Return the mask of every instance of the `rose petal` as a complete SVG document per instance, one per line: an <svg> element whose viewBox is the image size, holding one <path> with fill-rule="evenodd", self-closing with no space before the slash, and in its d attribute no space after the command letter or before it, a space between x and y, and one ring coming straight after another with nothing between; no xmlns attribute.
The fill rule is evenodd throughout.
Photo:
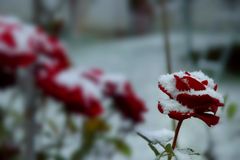
<svg viewBox="0 0 240 160"><path fill-rule="evenodd" d="M223 106L223 105L218 99L214 98L209 95L206 94L202 95L190 95L186 93L182 93L184 94L179 94L177 97L177 101L183 105L184 105L191 109L199 110L204 111L209 109L210 107L215 106Z"/></svg>
<svg viewBox="0 0 240 160"><path fill-rule="evenodd" d="M206 80L202 81L201 83L207 86L208 85L208 81Z"/></svg>
<svg viewBox="0 0 240 160"><path fill-rule="evenodd" d="M206 88L202 83L195 79L189 76L184 76L183 79L186 79L188 83L188 86L192 89L196 90L197 91L201 90L205 90Z"/></svg>
<svg viewBox="0 0 240 160"><path fill-rule="evenodd" d="M1 35L1 40L2 40L10 47L15 47L16 45L16 43L10 31L7 31Z"/></svg>
<svg viewBox="0 0 240 160"><path fill-rule="evenodd" d="M164 110L161 104L158 102L158 110L162 113L164 113Z"/></svg>
<svg viewBox="0 0 240 160"><path fill-rule="evenodd" d="M161 91L169 96L169 98L173 99L172 95L160 84L159 85L158 84L159 88Z"/></svg>
<svg viewBox="0 0 240 160"><path fill-rule="evenodd" d="M178 121L190 118L192 115L192 113L183 113L175 111L171 111L168 115L169 117L175 119L176 120L180 120Z"/></svg>
<svg viewBox="0 0 240 160"><path fill-rule="evenodd" d="M219 120L219 117L217 116L205 113L203 114L195 114L194 117L201 119L203 121L210 127L213 125L214 125L218 124Z"/></svg>
<svg viewBox="0 0 240 160"><path fill-rule="evenodd" d="M184 80L179 77L180 76L174 75L176 82L176 88L180 91L186 91L190 90L190 87L187 85L189 84L187 84L183 81Z"/></svg>

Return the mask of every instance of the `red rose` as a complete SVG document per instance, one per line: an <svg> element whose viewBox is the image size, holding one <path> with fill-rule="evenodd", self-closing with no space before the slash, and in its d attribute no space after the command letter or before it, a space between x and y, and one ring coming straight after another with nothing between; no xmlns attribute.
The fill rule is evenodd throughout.
<svg viewBox="0 0 240 160"><path fill-rule="evenodd" d="M46 34L43 30L40 30L38 29L36 34L34 38L33 36L32 43L32 45L35 51L38 55L38 57L46 57L49 59L51 59L59 63L58 65L62 67L64 69L70 66L70 64L69 60L67 56L67 53L65 48L61 42L57 37L50 36Z"/></svg>
<svg viewBox="0 0 240 160"><path fill-rule="evenodd" d="M162 92L167 96L163 96L159 99L158 108L161 113L168 114L172 118L178 120L183 120L189 118L193 116L202 120L209 126L218 124L219 118L216 114L218 107L224 106L223 99L222 95L217 92L217 86L212 79L205 75L201 72L180 72L176 73L160 76L159 81L159 87Z"/></svg>
<svg viewBox="0 0 240 160"><path fill-rule="evenodd" d="M138 123L143 121L144 120L143 115L146 111L147 110L144 103L134 92L131 85L130 84L126 79L124 76L120 75L109 74L105 74L102 70L96 68L87 71L83 74L86 78L90 80L98 86L100 87L101 91L105 98L113 100L112 101L114 106L117 110L121 112L122 115L128 119L132 120L134 123Z"/></svg>
<svg viewBox="0 0 240 160"><path fill-rule="evenodd" d="M45 76L43 72L43 77L39 81L39 85L44 92L48 95L64 103L65 105L65 109L70 112L83 114L87 116L96 116L100 115L103 111L103 110L100 99L101 98L101 94L99 89L93 83L87 79L82 75L82 71L77 69L67 69L69 70L64 70L60 72L52 70L51 70Z"/></svg>
<svg viewBox="0 0 240 160"><path fill-rule="evenodd" d="M0 19L0 64L2 67L15 68L28 65L34 61L36 57L34 54L33 48L31 47L30 42L31 37L33 36L35 32L35 28L31 26L23 25L21 23L13 22L7 19L1 18Z"/></svg>
<svg viewBox="0 0 240 160"><path fill-rule="evenodd" d="M121 112L123 116L131 120L135 123L138 123L143 121L144 119L143 115L147 110L145 105L143 101L135 94L131 85L124 77L117 75L106 75L101 78L102 87L103 91L106 97L111 98L113 101L114 106L117 110Z"/></svg>
<svg viewBox="0 0 240 160"><path fill-rule="evenodd" d="M12 68L16 69L19 67L24 67L30 64L34 63L38 65L40 60L42 63L42 58L47 59L57 67L60 68L60 67L64 69L70 66L69 59L67 58L66 51L63 45L58 38L49 36L42 30L37 27L25 24L22 23L12 18L5 17L7 18L0 17L0 65L4 67Z"/></svg>

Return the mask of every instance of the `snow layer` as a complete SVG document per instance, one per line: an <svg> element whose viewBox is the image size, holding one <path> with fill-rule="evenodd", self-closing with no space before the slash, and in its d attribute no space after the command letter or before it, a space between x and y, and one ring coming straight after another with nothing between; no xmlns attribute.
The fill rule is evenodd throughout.
<svg viewBox="0 0 240 160"><path fill-rule="evenodd" d="M82 76L82 70L78 69L68 69L70 70L65 70L59 73L55 78L55 82L59 84L59 85L63 85L65 87L70 88L68 89L81 88L83 91L85 96L94 96L100 98L101 96L99 87L98 87L95 85L90 81Z"/></svg>
<svg viewBox="0 0 240 160"><path fill-rule="evenodd" d="M159 103L160 103L163 109L164 113L165 114L169 114L170 111L174 111L184 113L189 113L193 112L193 110L186 107L179 103L178 101L170 99L170 98L166 99L160 99Z"/></svg>
<svg viewBox="0 0 240 160"><path fill-rule="evenodd" d="M111 82L109 83L115 84L117 88L116 89L116 93L119 94L124 94L124 90L125 86L124 88L125 85L128 81L126 77L120 74L103 74L105 75L101 76L100 80L100 84L103 86L100 86L104 88L105 84Z"/></svg>
<svg viewBox="0 0 240 160"><path fill-rule="evenodd" d="M18 54L32 54L32 49L33 49L30 44L32 39L36 33L36 28L30 25L22 24L16 24L16 26L15 27L11 27L11 29L9 29L9 26L5 27L4 26L0 27L0 38L2 34L6 32L10 32L16 44L16 46L14 47L9 47L4 41L0 41L0 50L4 52L1 52L1 54L15 55ZM9 20L11 24L12 23L13 23L14 20ZM10 24L6 24L9 25L11 25ZM1 24L1 19L0 22Z"/></svg>
<svg viewBox="0 0 240 160"><path fill-rule="evenodd" d="M162 130L151 131L147 131L143 132L144 137L145 136L154 143L156 144L158 143L164 145L173 139L174 135L174 132L170 130L166 129L160 129Z"/></svg>

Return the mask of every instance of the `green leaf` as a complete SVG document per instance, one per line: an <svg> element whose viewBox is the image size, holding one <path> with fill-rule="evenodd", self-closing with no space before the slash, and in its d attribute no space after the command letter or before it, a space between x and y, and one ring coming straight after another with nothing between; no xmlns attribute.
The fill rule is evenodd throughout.
<svg viewBox="0 0 240 160"><path fill-rule="evenodd" d="M148 145L152 151L153 151L156 156L160 155L160 153L153 144L153 142L145 136L142 134L138 132L137 133L138 135L146 141L148 142Z"/></svg>
<svg viewBox="0 0 240 160"><path fill-rule="evenodd" d="M173 149L171 145L172 144L167 144L165 147L165 151L170 155L175 156L174 151L173 153Z"/></svg>
<svg viewBox="0 0 240 160"><path fill-rule="evenodd" d="M142 138L149 143L153 144L152 143L152 141L142 134L138 132L136 133Z"/></svg>
<svg viewBox="0 0 240 160"><path fill-rule="evenodd" d="M160 155L160 153L153 144L149 143L148 144L149 146L156 156Z"/></svg>
<svg viewBox="0 0 240 160"><path fill-rule="evenodd" d="M236 103L232 103L228 106L227 111L227 117L230 121L233 117L234 118L235 115L237 111L237 104Z"/></svg>
<svg viewBox="0 0 240 160"><path fill-rule="evenodd" d="M113 144L115 146L116 150L120 152L122 154L129 157L130 155L131 157L131 149L128 144L123 141L122 139L116 138L113 138L109 139L109 142Z"/></svg>

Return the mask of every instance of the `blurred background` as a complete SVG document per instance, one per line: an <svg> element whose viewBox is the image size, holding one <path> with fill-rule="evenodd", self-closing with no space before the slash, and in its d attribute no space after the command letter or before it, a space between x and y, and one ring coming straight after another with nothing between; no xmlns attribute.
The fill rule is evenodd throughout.
<svg viewBox="0 0 240 160"><path fill-rule="evenodd" d="M137 93L145 100L148 110L145 116L145 122L138 126L139 130L156 130L162 128L171 128L171 123L168 117L159 113L157 109L158 93L157 81L160 74L166 74L169 70L174 71L184 70L188 71L201 70L213 77L219 85L220 92L228 98L225 108L219 112L222 121L216 126L210 129L198 119L192 119L185 122L181 131L179 141L180 146L192 148L203 155L195 159L205 160L236 160L240 159L239 147L240 143L240 112L239 108L240 102L240 39L239 35L240 27L240 0L234 0L121 0L0 0L0 15L9 15L16 16L25 22L40 25L50 33L59 36L67 48L72 63L77 66L88 67L99 67L107 71L124 73L132 82ZM117 154L111 159L118 160L140 160L153 159L154 156L144 141L135 134L132 134L126 138L132 149L132 157L126 157ZM12 89L0 91L0 104L3 105L11 101ZM167 54L170 55L170 69L167 65ZM14 102L16 106L18 106L18 102Z"/></svg>

